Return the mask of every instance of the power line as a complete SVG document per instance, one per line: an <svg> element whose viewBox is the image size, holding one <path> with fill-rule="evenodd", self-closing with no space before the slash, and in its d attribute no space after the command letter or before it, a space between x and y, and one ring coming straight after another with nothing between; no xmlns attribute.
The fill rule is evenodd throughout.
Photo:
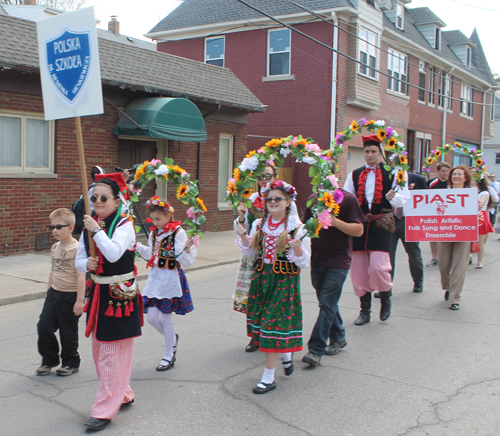
<svg viewBox="0 0 500 436"><path fill-rule="evenodd" d="M382 75L390 78L393 80L400 81L408 86L429 92L427 89L395 78L387 73L383 72L347 55L314 38L274 17L242 0L235 0L278 23L303 36L340 55L350 60ZM481 106L491 106L494 104L478 103L471 101L459 99L439 93L432 92L433 95L441 96L445 99L453 100ZM488 93L481 89L481 92Z"/></svg>

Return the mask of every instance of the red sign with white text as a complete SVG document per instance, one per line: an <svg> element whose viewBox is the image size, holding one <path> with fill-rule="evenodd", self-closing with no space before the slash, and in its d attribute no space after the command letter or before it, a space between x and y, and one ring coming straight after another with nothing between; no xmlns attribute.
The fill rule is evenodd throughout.
<svg viewBox="0 0 500 436"><path fill-rule="evenodd" d="M461 242L478 240L478 202L477 189L471 188L459 189L421 190L410 190L411 197L404 206L404 214L406 218L406 241L411 242L425 241L436 242Z"/></svg>

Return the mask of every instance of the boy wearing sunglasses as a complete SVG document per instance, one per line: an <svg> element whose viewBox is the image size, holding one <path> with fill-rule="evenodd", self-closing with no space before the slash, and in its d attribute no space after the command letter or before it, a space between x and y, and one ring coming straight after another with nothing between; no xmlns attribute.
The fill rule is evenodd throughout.
<svg viewBox="0 0 500 436"><path fill-rule="evenodd" d="M53 237L59 241L52 246L51 257L52 266L49 276L47 294L37 327L38 333L38 350L42 357L41 366L35 371L38 376L45 376L49 374L52 368L58 365L61 360L62 366L55 371L58 376L68 376L79 371L80 357L78 351L78 324L79 318L83 311L83 305L85 286L85 273L76 271L75 260L79 242L71 236L75 223L75 215L70 209L60 208L51 213L49 228L52 232ZM55 333L59 329L61 348L60 354L59 345Z"/></svg>

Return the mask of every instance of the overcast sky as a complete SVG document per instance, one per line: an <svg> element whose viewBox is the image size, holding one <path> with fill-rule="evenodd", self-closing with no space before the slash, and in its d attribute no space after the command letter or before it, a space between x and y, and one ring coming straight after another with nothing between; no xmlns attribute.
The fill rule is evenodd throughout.
<svg viewBox="0 0 500 436"><path fill-rule="evenodd" d="M495 73L500 74L500 51L498 47L500 32L498 28L500 24L500 0L413 0L407 7L429 7L448 26L443 30L461 30L468 38L476 27L490 66ZM150 30L170 12L182 2L178 0L147 0L140 2L131 2L124 0L87 0L86 6L94 6L97 18L101 20L99 27L106 29L111 15L117 15L120 23L120 33L133 37L145 39L142 35Z"/></svg>

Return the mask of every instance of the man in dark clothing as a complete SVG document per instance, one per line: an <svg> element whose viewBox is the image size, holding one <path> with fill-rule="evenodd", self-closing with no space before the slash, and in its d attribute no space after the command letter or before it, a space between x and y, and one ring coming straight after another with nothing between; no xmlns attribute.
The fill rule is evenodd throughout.
<svg viewBox="0 0 500 436"><path fill-rule="evenodd" d="M313 287L315 288L320 308L319 315L308 343L309 352L301 360L314 367L318 365L323 355L334 355L347 345L343 323L338 306L343 286L349 271L352 253L352 236L362 236L364 218L356 198L348 192L342 190L344 197L340 205L338 217L332 216L332 226L327 229L320 229L319 237L311 240L312 253L311 258L311 276ZM307 208L303 221L307 221L311 216L311 209ZM328 338L330 342L327 347Z"/></svg>

